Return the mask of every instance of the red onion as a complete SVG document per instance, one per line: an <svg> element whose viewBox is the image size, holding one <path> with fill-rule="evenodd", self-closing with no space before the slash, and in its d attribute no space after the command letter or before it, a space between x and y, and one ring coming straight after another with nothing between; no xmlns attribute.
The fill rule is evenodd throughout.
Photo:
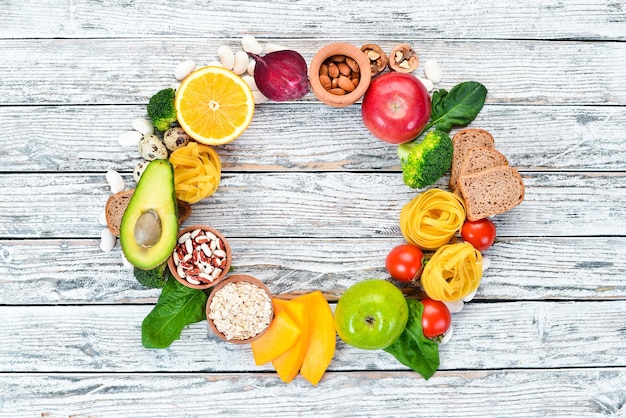
<svg viewBox="0 0 626 418"><path fill-rule="evenodd" d="M298 52L291 50L280 50L261 56L250 53L249 54L256 62L254 73L254 77L257 87L262 94L271 100L278 101L296 100L302 97L308 92L309 88L307 74L307 65L305 60Z"/></svg>

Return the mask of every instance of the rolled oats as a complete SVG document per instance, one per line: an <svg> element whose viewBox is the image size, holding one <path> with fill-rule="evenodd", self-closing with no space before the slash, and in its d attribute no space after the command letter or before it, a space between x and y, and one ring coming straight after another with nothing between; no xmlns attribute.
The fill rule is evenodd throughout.
<svg viewBox="0 0 626 418"><path fill-rule="evenodd" d="M260 333L268 327L272 317L272 302L265 290L252 283L244 281L229 283L217 290L213 296L209 309L209 317L213 322L218 331L225 335L227 340L246 340Z"/></svg>

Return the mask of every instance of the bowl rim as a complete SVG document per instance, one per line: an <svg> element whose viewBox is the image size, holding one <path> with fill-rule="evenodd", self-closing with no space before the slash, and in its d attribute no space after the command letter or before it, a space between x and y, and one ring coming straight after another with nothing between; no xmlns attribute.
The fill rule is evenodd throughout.
<svg viewBox="0 0 626 418"><path fill-rule="evenodd" d="M230 269L232 260L232 251L229 243L221 232L211 226L205 225L191 225L180 230L177 236L176 246L173 249L167 262L171 275L178 281L185 286L193 289L202 290L210 288L215 286L223 280L227 275ZM226 252L226 265L221 274L213 282L199 285L192 284L178 275L176 267L173 260L173 254L178 243L178 239L187 232L193 231L197 229L200 229L211 232L221 239L224 244L224 249Z"/></svg>
<svg viewBox="0 0 626 418"><path fill-rule="evenodd" d="M340 42L335 42L325 46L318 51L313 58L309 66L309 79L312 91L319 100L333 107L344 107L353 104L363 96L368 88L371 81L371 71L369 59L365 55L359 48L351 44ZM359 66L360 76L359 83L353 91L345 95L336 95L328 92L321 84L319 77L319 71L322 64L326 59L334 55L344 55L355 60Z"/></svg>
<svg viewBox="0 0 626 418"><path fill-rule="evenodd" d="M267 294L271 302L272 295L268 287L261 281L257 278L253 276L245 274L235 274L237 275L232 275L222 281L212 289L212 291L206 303L206 319L209 327L215 335L217 335L221 340L235 344L247 344L258 339L266 332L274 317L274 307L272 302L271 307L271 314L269 323L267 327L257 334L245 340L227 339L225 335L218 330L210 316L210 308L214 295L224 287L230 283L245 282L251 283L262 289Z"/></svg>

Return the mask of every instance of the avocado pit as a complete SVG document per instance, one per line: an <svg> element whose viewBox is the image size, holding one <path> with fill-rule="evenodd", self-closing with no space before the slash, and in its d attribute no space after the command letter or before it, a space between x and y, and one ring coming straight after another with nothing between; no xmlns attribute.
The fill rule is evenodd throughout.
<svg viewBox="0 0 626 418"><path fill-rule="evenodd" d="M151 209L141 214L141 215L137 220L134 230L134 238L138 245L145 247L150 247L159 242L162 232L161 220L156 211Z"/></svg>

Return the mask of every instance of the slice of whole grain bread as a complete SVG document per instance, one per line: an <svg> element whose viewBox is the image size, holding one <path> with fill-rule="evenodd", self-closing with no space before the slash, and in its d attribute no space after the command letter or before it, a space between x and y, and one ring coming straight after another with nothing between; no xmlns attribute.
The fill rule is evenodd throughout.
<svg viewBox="0 0 626 418"><path fill-rule="evenodd" d="M478 147L474 148L470 148L467 152L459 170L459 176L470 174L490 168L508 164L507 158L500 152L494 148L488 147Z"/></svg>
<svg viewBox="0 0 626 418"><path fill-rule="evenodd" d="M471 174L467 174L460 176L458 180L459 190L465 202L467 220L473 221L488 217L508 211L522 202L524 198L525 188L521 176L517 170L507 165L491 168Z"/></svg>
<svg viewBox="0 0 626 418"><path fill-rule="evenodd" d="M114 235L119 237L121 221L130 200L134 192L134 189L129 189L111 195L107 201L105 210L107 226ZM186 202L177 199L179 225L182 225L187 218L191 215L192 209L190 204Z"/></svg>
<svg viewBox="0 0 626 418"><path fill-rule="evenodd" d="M460 131L455 134L452 139L453 147L453 156L450 174L450 180L449 187L453 190L457 187L457 183L462 164L468 151L473 148L484 147L494 148L494 138L488 131L476 128L468 128Z"/></svg>

